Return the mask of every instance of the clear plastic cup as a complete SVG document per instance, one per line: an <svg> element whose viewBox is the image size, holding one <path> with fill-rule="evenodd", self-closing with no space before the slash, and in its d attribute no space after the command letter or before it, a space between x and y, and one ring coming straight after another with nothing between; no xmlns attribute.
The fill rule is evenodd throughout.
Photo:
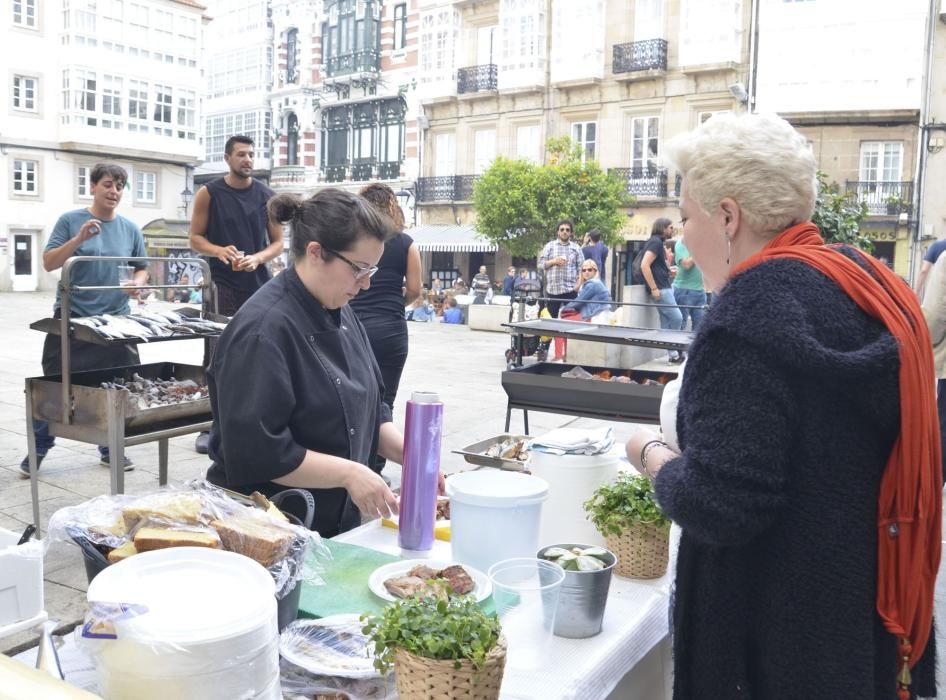
<svg viewBox="0 0 946 700"><path fill-rule="evenodd" d="M240 271L239 265L242 260L245 256L244 251L237 250L236 253L237 257L231 260L231 269L234 271Z"/></svg>
<svg viewBox="0 0 946 700"><path fill-rule="evenodd" d="M117 265L118 273L118 281L120 286L125 287L133 286L135 284L134 277L134 268L130 265Z"/></svg>
<svg viewBox="0 0 946 700"><path fill-rule="evenodd" d="M565 576L564 570L555 563L533 558L514 558L498 562L489 568L488 575L492 585L494 605L501 620L503 633L507 640L507 664L514 667L529 669L537 669L549 662L548 645L552 638L559 595Z"/></svg>

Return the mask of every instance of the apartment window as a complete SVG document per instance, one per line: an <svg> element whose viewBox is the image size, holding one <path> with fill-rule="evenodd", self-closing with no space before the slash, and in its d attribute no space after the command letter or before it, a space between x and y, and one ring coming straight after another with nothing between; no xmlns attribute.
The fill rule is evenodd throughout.
<svg viewBox="0 0 946 700"><path fill-rule="evenodd" d="M162 48L166 50L170 48L172 44L173 30L173 13L168 11L155 8L152 27L155 33L154 46Z"/></svg>
<svg viewBox="0 0 946 700"><path fill-rule="evenodd" d="M192 140L196 140L196 95L194 91L178 90L177 124L178 128L177 137Z"/></svg>
<svg viewBox="0 0 946 700"><path fill-rule="evenodd" d="M596 122L592 121L590 122L577 122L572 124L572 140L581 147L582 159L582 163L596 159Z"/></svg>
<svg viewBox="0 0 946 700"><path fill-rule="evenodd" d="M379 168L381 177L387 179L391 172L399 172L399 164L403 161L404 145L404 102L399 98L375 100L359 104L329 108L323 111L322 133L323 137L323 162L327 168L333 168L327 173L332 178L338 176L340 166L361 166L353 171L353 177L368 179L375 163L387 165Z"/></svg>
<svg viewBox="0 0 946 700"><path fill-rule="evenodd" d="M664 0L635 0L634 23L634 41L664 38L663 17L663 8Z"/></svg>
<svg viewBox="0 0 946 700"><path fill-rule="evenodd" d="M454 8L445 8L423 16L421 22L421 82L436 82L453 80L455 54L454 47L457 43L459 19Z"/></svg>
<svg viewBox="0 0 946 700"><path fill-rule="evenodd" d="M172 108L173 104L171 90L170 86L159 85L155 85L154 90L155 94L154 101L153 117L154 121L160 124L170 124L172 121ZM172 129L162 128L158 126L155 131L162 134L169 136L173 135Z"/></svg>
<svg viewBox="0 0 946 700"><path fill-rule="evenodd" d="M38 195L38 161L21 159L14 159L13 164L13 192L18 195L33 196Z"/></svg>
<svg viewBox="0 0 946 700"><path fill-rule="evenodd" d="M34 112L36 111L36 94L38 81L35 77L19 75L14 75L12 86L13 90L12 103L13 108L19 110Z"/></svg>
<svg viewBox="0 0 946 700"><path fill-rule="evenodd" d="M657 166L659 139L659 117L655 116L636 117L631 120L631 157L630 162L631 168L635 171L649 170Z"/></svg>
<svg viewBox="0 0 946 700"><path fill-rule="evenodd" d="M540 129L539 125L528 125L517 127L516 134L516 158L530 161L534 163L540 163L540 158L539 139Z"/></svg>
<svg viewBox="0 0 946 700"><path fill-rule="evenodd" d="M122 36L124 15L124 0L98 0L100 9L99 17L102 21L102 30L105 35L114 38L119 38Z"/></svg>
<svg viewBox="0 0 946 700"><path fill-rule="evenodd" d="M36 6L36 0L13 0L13 20L14 24L31 29L37 29Z"/></svg>
<svg viewBox="0 0 946 700"><path fill-rule="evenodd" d="M544 67L545 53L545 3L534 0L501 0L500 20L501 56L499 74L502 81L505 72L521 70L529 70Z"/></svg>
<svg viewBox="0 0 946 700"><path fill-rule="evenodd" d="M889 141L885 142L865 142L861 144L859 179L863 182L900 182L902 175L903 153L903 143L898 141Z"/></svg>
<svg viewBox="0 0 946 700"><path fill-rule="evenodd" d="M398 50L403 49L406 45L406 3L401 3L394 6L394 50Z"/></svg>
<svg viewBox="0 0 946 700"><path fill-rule="evenodd" d="M102 111L103 115L102 126L108 128L121 129L123 124L122 119L114 119L122 116L122 92L123 78L105 74L107 75L103 75L102 96Z"/></svg>
<svg viewBox="0 0 946 700"><path fill-rule="evenodd" d="M148 83L143 81L133 80L129 80L128 103L129 130L146 133L151 129L146 123L135 123L136 121L147 122L148 116L147 108L148 92Z"/></svg>
<svg viewBox="0 0 946 700"><path fill-rule="evenodd" d="M77 167L76 183L77 181L77 189L76 194L78 199L92 199L91 186L91 182L90 178L92 167L85 165L81 165Z"/></svg>
<svg viewBox="0 0 946 700"><path fill-rule="evenodd" d="M474 174L479 175L487 170L496 156L496 129L480 129L475 131L474 142Z"/></svg>
<svg viewBox="0 0 946 700"><path fill-rule="evenodd" d="M197 20L194 18L179 16L176 23L177 29L177 43L179 48L179 52L185 56L196 56L198 52L197 49L197 39L198 35L197 24Z"/></svg>
<svg viewBox="0 0 946 700"><path fill-rule="evenodd" d="M730 110L720 110L718 111L705 111L699 112L698 117L698 124L703 124L712 117L716 115L723 114L728 114Z"/></svg>
<svg viewBox="0 0 946 700"><path fill-rule="evenodd" d="M75 5L74 13L75 23L74 29L76 32L91 36L95 36L97 27L96 26L97 11L95 0L79 0Z"/></svg>
<svg viewBox="0 0 946 700"><path fill-rule="evenodd" d="M135 173L135 199L136 203L145 204L152 204L157 202L156 189L157 173L148 171L137 170Z"/></svg>
<svg viewBox="0 0 946 700"><path fill-rule="evenodd" d="M286 83L294 83L298 77L297 59L298 41L298 29L292 27L287 33L286 47L287 55L287 70Z"/></svg>
<svg viewBox="0 0 946 700"><path fill-rule="evenodd" d="M452 176L456 174L455 157L455 135L451 132L436 134L434 140L434 176Z"/></svg>
<svg viewBox="0 0 946 700"><path fill-rule="evenodd" d="M89 114L76 116L76 123L97 126L97 119L93 116L96 112L96 102L97 82L95 72L79 69L74 72L76 81L72 83L72 76L68 70L63 72L63 82L64 108L68 111L83 112Z"/></svg>
<svg viewBox="0 0 946 700"><path fill-rule="evenodd" d="M379 151L379 161L392 163L395 162L399 163L403 160L404 144L404 123L393 123L380 126L380 135L381 139Z"/></svg>
<svg viewBox="0 0 946 700"><path fill-rule="evenodd" d="M149 13L149 8L144 5L132 2L129 6L128 21L129 19L129 44L147 45L148 41Z"/></svg>

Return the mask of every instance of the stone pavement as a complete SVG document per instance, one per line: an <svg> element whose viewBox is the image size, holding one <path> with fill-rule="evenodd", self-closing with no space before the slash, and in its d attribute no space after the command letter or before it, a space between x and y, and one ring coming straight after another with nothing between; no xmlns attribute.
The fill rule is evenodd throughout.
<svg viewBox="0 0 946 700"><path fill-rule="evenodd" d="M405 403L413 389L438 390L445 405L443 468L448 474L466 468L466 461L451 451L504 432L506 395L499 382L510 337L504 334L435 323L410 323L410 352L395 407L395 422L403 427ZM24 378L42 374L40 360L44 334L28 329L31 322L51 315L53 293L0 293L0 475L0 527L19 532L32 520L29 480L21 475L19 465L26 452ZM56 510L109 492L109 471L99 465L97 446L60 439L41 465L39 491L44 527ZM51 543L45 559L45 604L50 617L69 625L83 617L87 579L78 548L70 544ZM125 493L144 493L157 488L158 458L157 442L127 448L126 453L136 464L136 469L125 476ZM203 476L210 461L193 450L194 435L169 440L169 479L172 483ZM143 363L170 361L199 365L202 358L202 340L141 344L139 348ZM561 425L600 425L599 421L559 415L530 412L530 430L534 436ZM35 642L35 635L25 633L0 640L0 653ZM633 427L629 424L614 423L619 439L625 439ZM396 485L399 481L400 467L392 464L384 472ZM521 411L514 411L511 431L522 432Z"/></svg>

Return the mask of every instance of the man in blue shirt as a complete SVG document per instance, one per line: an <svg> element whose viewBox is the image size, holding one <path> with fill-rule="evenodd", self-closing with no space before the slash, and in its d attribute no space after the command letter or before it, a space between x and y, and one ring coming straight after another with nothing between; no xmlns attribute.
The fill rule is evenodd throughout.
<svg viewBox="0 0 946 700"><path fill-rule="evenodd" d="M127 183L127 173L122 167L112 164L97 164L92 169L90 178L93 201L90 207L68 212L59 217L43 253L43 267L48 271L60 269L72 256L133 257L146 257L143 236L138 226L116 213ZM111 261L97 262L78 262L71 269L71 283L76 286L95 286L114 285L117 289L78 291L71 294L71 316L85 317L103 314L121 315L130 313L128 293L138 294L138 289L148 282L148 270L144 263L134 263L134 286L128 291L119 288L119 263ZM140 364L137 351L133 345L103 346L71 340L71 371L83 371ZM61 374L61 337L48 334L44 343L42 362L44 375ZM38 466L55 443L46 422L35 420L34 425ZM110 466L108 447L100 446L101 465ZM61 290L57 290L53 317L61 316ZM26 456L19 467L29 476L29 460ZM133 469L133 463L126 457L123 463L126 471Z"/></svg>
<svg viewBox="0 0 946 700"><path fill-rule="evenodd" d="M946 239L933 242L929 247L924 255L916 287L916 291L919 298L923 300L926 279L931 269L943 252L946 251Z"/></svg>
<svg viewBox="0 0 946 700"><path fill-rule="evenodd" d="M452 324L462 324L462 312L458 307L456 299L452 297L450 297L447 302L448 307L443 314L443 323Z"/></svg>
<svg viewBox="0 0 946 700"><path fill-rule="evenodd" d="M607 245L601 242L601 232L597 229L593 229L585 235L584 243L581 250L585 260L592 260L596 263L599 279L605 283L605 265L609 252Z"/></svg>

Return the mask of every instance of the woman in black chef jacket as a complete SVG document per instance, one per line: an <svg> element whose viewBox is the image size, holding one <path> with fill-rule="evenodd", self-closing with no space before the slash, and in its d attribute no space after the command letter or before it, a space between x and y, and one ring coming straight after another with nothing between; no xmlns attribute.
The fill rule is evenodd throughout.
<svg viewBox="0 0 946 700"><path fill-rule="evenodd" d="M258 290L231 320L220 339L207 375L214 420L210 436L208 482L248 494L256 490L268 495L293 487L309 488L317 501L313 529L328 538L360 525L360 513L372 517L398 512L397 499L380 476L367 466L376 454L401 464L404 439L392 422L390 409L382 401L382 379L362 326L347 303L368 286L394 226L366 200L339 189L325 189L305 201L291 194L279 194L269 201L270 218L291 226L292 266Z"/></svg>

